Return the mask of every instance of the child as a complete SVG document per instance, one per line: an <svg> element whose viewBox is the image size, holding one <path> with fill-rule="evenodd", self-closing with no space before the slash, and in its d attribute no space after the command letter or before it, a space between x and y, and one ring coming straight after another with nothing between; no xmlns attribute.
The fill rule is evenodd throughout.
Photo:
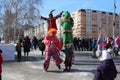
<svg viewBox="0 0 120 80"><path fill-rule="evenodd" d="M16 46L17 56L17 61L20 61L21 59L21 48L22 46L20 42L18 42Z"/></svg>
<svg viewBox="0 0 120 80"><path fill-rule="evenodd" d="M1 76L2 72L2 64L3 60L2 55L2 50L0 48L0 80L2 80L2 74Z"/></svg>
<svg viewBox="0 0 120 80"><path fill-rule="evenodd" d="M69 72L72 66L73 53L73 50L71 45L68 41L66 44L65 55L65 62L64 60L65 67L64 71L65 71Z"/></svg>
<svg viewBox="0 0 120 80"><path fill-rule="evenodd" d="M107 49L111 47L109 46L110 47L106 46L105 45L106 49L104 51L103 49L101 56L99 57L100 61L100 64L98 65L94 79L95 80L115 80L116 76L117 76L117 72L116 67L113 61L113 59L111 59L111 57L110 53Z"/></svg>

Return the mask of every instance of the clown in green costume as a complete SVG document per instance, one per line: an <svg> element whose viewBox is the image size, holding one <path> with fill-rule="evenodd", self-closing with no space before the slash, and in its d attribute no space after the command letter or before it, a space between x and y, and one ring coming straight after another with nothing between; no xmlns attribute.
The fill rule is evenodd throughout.
<svg viewBox="0 0 120 80"><path fill-rule="evenodd" d="M65 50L65 44L68 40L69 43L72 43L73 39L72 33L72 29L74 22L73 24L73 20L69 12L67 11L65 12L64 12L61 25L62 25L63 33L63 50Z"/></svg>

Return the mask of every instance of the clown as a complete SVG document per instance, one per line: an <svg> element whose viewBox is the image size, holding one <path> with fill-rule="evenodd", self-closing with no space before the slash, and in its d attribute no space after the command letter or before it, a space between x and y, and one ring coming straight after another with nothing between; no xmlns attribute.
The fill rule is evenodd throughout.
<svg viewBox="0 0 120 80"><path fill-rule="evenodd" d="M45 20L46 22L47 20L48 26L48 32L49 30L49 29L54 28L57 30L56 20L61 17L61 16L63 12L62 10L58 15L57 14L54 18L52 13L54 12L52 11L56 11L55 10L51 10L49 16L49 18L48 18L41 16L41 19Z"/></svg>
<svg viewBox="0 0 120 80"><path fill-rule="evenodd" d="M64 44L67 42L65 41L69 41L69 43L72 43L73 39L72 34L73 20L69 12L67 11L65 12L64 12L62 21L61 26L62 24L63 33L63 50L65 50L65 45Z"/></svg>
<svg viewBox="0 0 120 80"><path fill-rule="evenodd" d="M63 62L61 58L59 57L58 52L60 50L61 50L60 44L58 43L60 43L57 37L56 36L57 30L53 28L51 28L48 32L48 33L45 37L43 41L45 45L45 61L43 65L44 66L44 70L47 71L49 67L50 62L50 58L53 57L55 63L58 68L60 69L60 64Z"/></svg>

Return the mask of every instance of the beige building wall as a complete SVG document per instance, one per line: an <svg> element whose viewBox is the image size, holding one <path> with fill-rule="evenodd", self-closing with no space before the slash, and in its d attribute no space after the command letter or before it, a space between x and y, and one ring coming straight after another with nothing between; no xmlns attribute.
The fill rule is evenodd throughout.
<svg viewBox="0 0 120 80"><path fill-rule="evenodd" d="M88 9L80 9L80 10L73 12L72 15L74 22L73 31L73 35L79 37L88 37L97 38L99 34L100 33L101 33L106 37L112 37L113 35L113 18L114 14L109 12L100 11ZM119 26L120 22L120 15L116 14L115 29L115 36L116 36L120 34L120 24Z"/></svg>

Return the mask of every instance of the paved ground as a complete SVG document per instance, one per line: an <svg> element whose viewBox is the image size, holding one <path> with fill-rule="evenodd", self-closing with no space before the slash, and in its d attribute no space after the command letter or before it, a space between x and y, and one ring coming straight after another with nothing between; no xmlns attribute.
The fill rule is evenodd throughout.
<svg viewBox="0 0 120 80"><path fill-rule="evenodd" d="M60 70L55 66L53 61L51 58L51 63L49 68L48 71L49 72L44 72L42 66L44 60L44 56L41 56L41 52L39 51L31 51L28 60L21 59L23 60L20 62L14 61L8 62L4 62L3 65L3 71L2 76L3 80L93 80L94 73L97 65L100 62L96 59L91 58L91 52L75 52L75 61L73 67L72 65L72 69L71 72L63 72L64 64L62 64L62 69ZM117 77L116 80L120 80L120 56L118 57L113 57L114 60L117 67L118 72L119 72Z"/></svg>

